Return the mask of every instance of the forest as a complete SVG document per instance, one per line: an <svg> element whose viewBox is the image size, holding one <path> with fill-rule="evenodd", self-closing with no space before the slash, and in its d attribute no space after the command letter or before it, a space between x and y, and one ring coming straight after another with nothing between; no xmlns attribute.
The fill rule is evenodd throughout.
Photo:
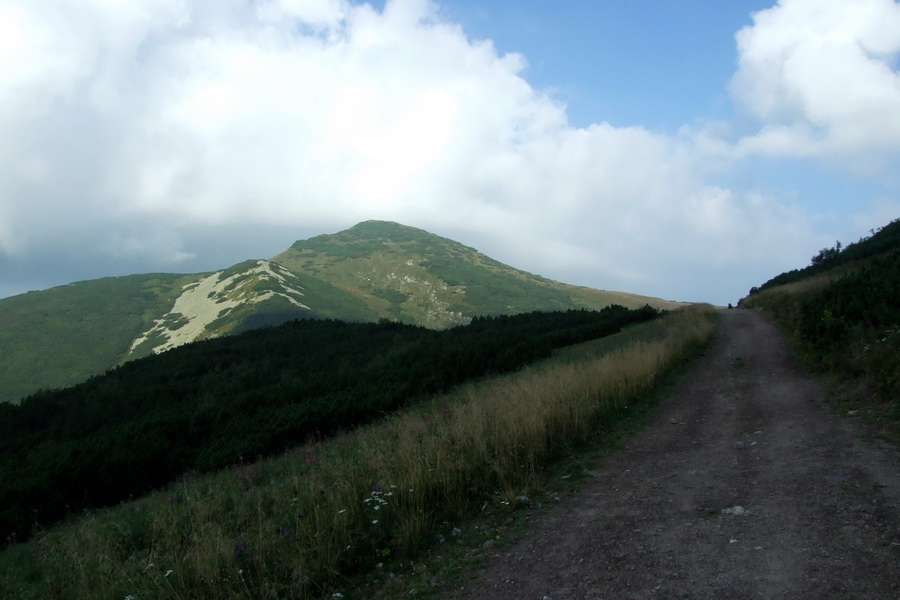
<svg viewBox="0 0 900 600"><path fill-rule="evenodd" d="M20 540L68 515L129 500L189 473L201 473L289 451L294 446L364 424L399 408L408 406L472 379L508 372L547 356L556 348L613 334L628 325L655 319L662 313L648 306L634 310L614 305L599 311L576 310L476 318L468 325L440 331L393 322L351 323L328 320L305 320L196 343L128 363L71 388L40 392L25 399L19 406L0 403L0 532L15 532Z"/></svg>

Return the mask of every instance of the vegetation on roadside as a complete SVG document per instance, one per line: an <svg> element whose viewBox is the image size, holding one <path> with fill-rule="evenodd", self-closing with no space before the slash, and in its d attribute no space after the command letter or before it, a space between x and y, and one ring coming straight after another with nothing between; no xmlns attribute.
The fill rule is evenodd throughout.
<svg viewBox="0 0 900 600"><path fill-rule="evenodd" d="M396 323L347 323L335 321L302 321L192 344L127 364L72 388L33 395L18 405L0 404L0 530L26 537L36 522L46 526L74 511L114 504L143 494L190 471L205 472L239 461L280 453L314 436L321 438L342 429L354 427L478 377L508 372L548 355L555 348L613 334L625 326L656 318L660 313L651 307L635 310L614 306L598 311L573 311L478 318L468 325L440 331Z"/></svg>
<svg viewBox="0 0 900 600"><path fill-rule="evenodd" d="M607 342L595 352L568 352L510 375L476 382L389 416L373 425L297 447L269 459L237 462L230 469L206 476L185 476L168 488L141 499L99 512L88 511L26 543L13 543L0 556L0 593L16 598L267 598L352 597L356 578L383 563L423 552L441 535L455 535L448 526L490 505L497 509L510 508L540 482L543 470L591 438L598 428L615 420L643 398L672 366L710 337L715 325L711 309L679 311L640 326L645 338L622 346ZM360 593L371 598L373 589Z"/></svg>
<svg viewBox="0 0 900 600"><path fill-rule="evenodd" d="M771 314L794 341L803 358L817 369L834 374L844 380L866 380L878 391L864 410L886 437L900 438L900 275L900 220L895 220L869 237L843 247L839 243L818 253L806 269L793 271L775 278L741 301L741 306L763 310Z"/></svg>

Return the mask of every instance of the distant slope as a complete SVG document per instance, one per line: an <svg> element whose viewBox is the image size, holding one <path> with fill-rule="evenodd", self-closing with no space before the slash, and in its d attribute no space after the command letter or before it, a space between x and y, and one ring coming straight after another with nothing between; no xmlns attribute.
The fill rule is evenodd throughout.
<svg viewBox="0 0 900 600"><path fill-rule="evenodd" d="M70 385L102 372L129 356L131 342L163 315L178 295L182 285L192 280L190 275L151 274L101 279L74 283L39 292L32 292L0 300L0 401L16 400L41 388L55 388Z"/></svg>
<svg viewBox="0 0 900 600"><path fill-rule="evenodd" d="M607 292L558 283L499 263L474 249L425 231L391 222L367 221L340 233L301 240L270 260L249 260L217 272L185 275L165 274L134 275L81 282L0 300L0 401L16 401L38 390L72 385L126 361L195 341L303 318L369 322L387 319L438 329L469 322L474 316L585 308L596 310L615 303L632 309L647 304L659 308L673 308L677 303L617 292Z"/></svg>

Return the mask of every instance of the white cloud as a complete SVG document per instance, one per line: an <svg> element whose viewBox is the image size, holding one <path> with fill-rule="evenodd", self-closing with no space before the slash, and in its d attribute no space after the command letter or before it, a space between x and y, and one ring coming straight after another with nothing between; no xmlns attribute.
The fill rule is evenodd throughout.
<svg viewBox="0 0 900 600"><path fill-rule="evenodd" d="M272 0L259 7L258 14L263 21L267 20L276 25L284 21L286 17L300 22L315 30L326 30L338 28L341 22L349 10L349 4L344 0L325 0L317 2L311 2L307 0Z"/></svg>
<svg viewBox="0 0 900 600"><path fill-rule="evenodd" d="M568 282L700 300L719 286L747 288L733 265L770 276L774 264L792 268L799 251L818 236L806 225L808 214L775 197L738 192L708 182L709 165L733 149L719 138L686 132L676 138L600 122L587 128L569 127L564 106L523 79L524 56L499 54L489 41L470 40L458 25L442 21L436 6L427 0L390 0L383 11L342 0L150 0L114 1L7 0L0 16L8 31L0 31L0 149L0 252L12 255L80 245L85 256L142 257L153 269L181 268L196 256L222 256L221 248L199 247L191 238L210 240L216 230L266 243L274 227L321 234L370 218L392 219L456 237L510 264ZM823 127L832 144L872 146L872 138L854 141L867 109L891 116L892 105L862 92L851 96L853 107L832 105L819 98L829 83L814 72L795 83L793 76L769 77L765 64L817 64L782 38L793 38L797 3L785 1L740 35L742 61L734 91L771 130L740 144L769 152L778 138L785 153L812 153ZM895 49L892 29L873 25L875 17L858 25L867 49L861 64L882 65ZM875 67L854 76L880 94L892 81ZM878 130L882 144L893 145L889 125Z"/></svg>
<svg viewBox="0 0 900 600"><path fill-rule="evenodd" d="M741 106L764 126L759 132L740 141L737 148L739 153L793 156L812 156L850 160L852 168L872 170L885 165L900 154L900 76L896 68L896 59L900 51L900 4L892 0L781 0L777 5L754 15L754 23L737 33L739 66L732 82L732 93Z"/></svg>

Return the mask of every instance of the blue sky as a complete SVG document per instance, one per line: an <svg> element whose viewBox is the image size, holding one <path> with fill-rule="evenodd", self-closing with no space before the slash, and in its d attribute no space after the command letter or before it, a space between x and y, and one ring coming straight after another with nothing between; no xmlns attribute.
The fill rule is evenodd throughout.
<svg viewBox="0 0 900 600"><path fill-rule="evenodd" d="M732 111L727 96L727 84L734 72L736 60L734 32L751 23L750 13L769 7L771 2L738 0L726 2L711 0L661 2L650 0L608 0L586 3L519 2L512 0L477 2L453 0L442 3L442 12L461 24L470 36L492 40L501 52L521 52L530 63L524 75L536 87L553 90L567 104L570 123L581 128L602 119L618 126L638 125L671 133L697 118L730 118Z"/></svg>
<svg viewBox="0 0 900 600"><path fill-rule="evenodd" d="M804 265L824 246L851 241L900 216L900 5L895 0L631 1L570 2L435 0L136 0L4 0L0 5L0 222L0 297L85 279L139 272L196 272L220 269L245 259L272 257L296 240L341 230L367 219L393 220L458 240L512 266L568 283L689 301L732 302L775 274Z"/></svg>

